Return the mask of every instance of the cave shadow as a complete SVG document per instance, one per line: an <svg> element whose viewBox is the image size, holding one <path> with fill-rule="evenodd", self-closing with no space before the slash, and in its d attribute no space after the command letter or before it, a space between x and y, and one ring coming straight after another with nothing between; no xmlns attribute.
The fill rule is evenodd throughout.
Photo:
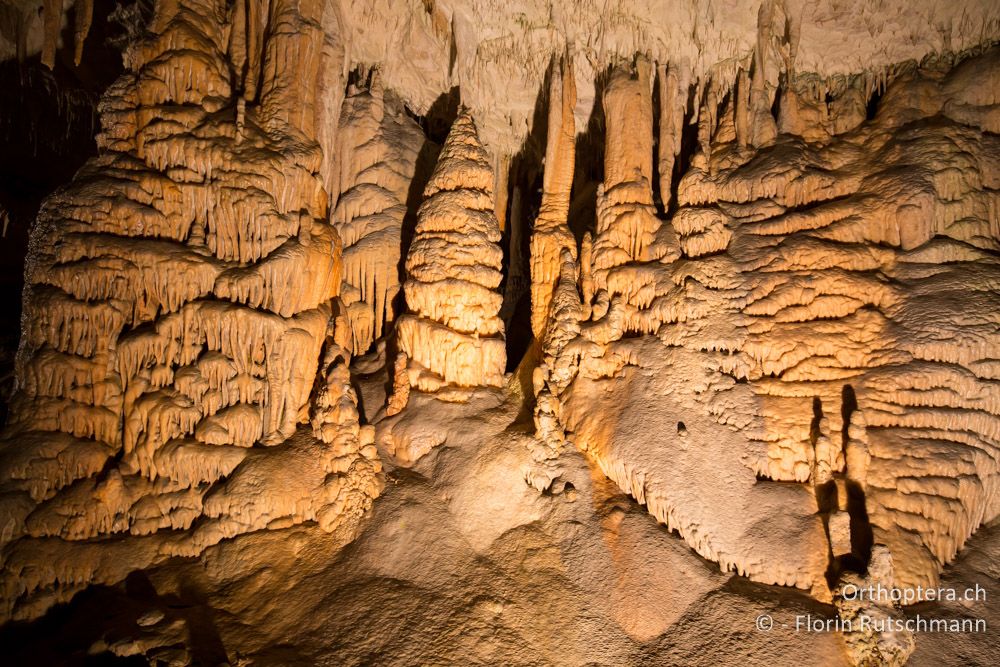
<svg viewBox="0 0 1000 667"><path fill-rule="evenodd" d="M40 53L19 61L14 56L0 64L0 137L4 158L0 164L0 314L0 429L6 424L8 404L15 390L14 359L19 345L25 266L29 248L29 235L43 202L58 188L68 183L87 160L97 155L96 134L100 128L97 107L101 94L124 70L119 43L124 31L118 23L107 18L116 8L116 0L94 0L93 19L79 66L74 61L74 35L75 5L66 12L67 20L61 29L61 40L52 70L42 64Z"/></svg>
<svg viewBox="0 0 1000 667"><path fill-rule="evenodd" d="M841 449L845 462L843 473L834 473L834 478L816 487L816 502L828 540L829 565L826 574L827 581L831 591L835 588L840 577L845 572L853 572L862 575L866 574L874 541L873 531L868 513L865 491L859 482L850 478L847 462L847 449L851 419L858 406L856 395L852 385L843 385L841 396L841 414L842 420ZM837 480L842 482L845 495L844 503L848 515L851 547L849 553L833 554L830 540L829 517L841 507L840 491ZM819 399L815 398L813 403L814 415L814 432L810 434L815 448L815 439L818 435L818 420L822 418L822 411Z"/></svg>
<svg viewBox="0 0 1000 667"><path fill-rule="evenodd" d="M604 181L604 168L606 129L606 122L603 105L603 96L613 68L609 65L595 76L594 83L595 88L593 103L586 127L576 135L574 177L571 191L568 224L579 245L587 232L596 233L596 210L598 185Z"/></svg>
<svg viewBox="0 0 1000 667"><path fill-rule="evenodd" d="M0 655L4 655L4 664L88 667L145 665L150 664L143 655L121 657L102 647L120 641L142 641L152 633L139 624L140 619L151 612L163 613L163 619L152 625L167 625L182 619L186 625L183 646L190 654L192 665L215 665L227 663L229 659L216 625L215 613L200 590L192 582L184 582L177 594L160 595L144 570L135 570L119 584L89 586L75 595L70 601L53 606L41 617L31 621L12 621L0 627ZM181 644L165 644L162 648L182 648Z"/></svg>
<svg viewBox="0 0 1000 667"><path fill-rule="evenodd" d="M400 258L397 268L399 282L401 286L406 279L405 262L415 231L418 212L423 200L424 192L436 165L441 148L453 123L457 116L459 104L459 89L455 87L440 95L431 106L425 116L417 116L404 105L404 110L423 130L425 139L418 153L413 177L408 188L405 206L406 210L401 227ZM405 311L405 300L401 289L393 300L394 312L400 313Z"/></svg>
<svg viewBox="0 0 1000 667"><path fill-rule="evenodd" d="M692 122L695 112L700 102L697 97L697 84L691 83L688 88L684 106L684 115L682 122L680 149L674 161L671 183L671 194L670 205L664 208L664 215L669 218L673 216L679 208L678 199L679 184L682 176L688 172L693 158L700 149L698 138L698 124Z"/></svg>
<svg viewBox="0 0 1000 667"><path fill-rule="evenodd" d="M540 210L544 180L544 160L548 130L549 90L555 66L559 66L558 60L552 59L537 92L529 131L517 153L511 158L507 181L507 224L502 234L503 268L501 317L504 321L507 362L505 372L516 372L534 340L531 325L531 302L530 287L531 237L536 219ZM514 247L515 236L518 248Z"/></svg>
<svg viewBox="0 0 1000 667"><path fill-rule="evenodd" d="M413 175L407 191L404 216L402 221L400 235L400 253L397 265L397 277L400 288L388 305L396 316L406 312L405 296L402 287L406 278L406 260L415 232L419 209L422 203L425 189L433 173L443 143L458 113L460 100L458 87L452 87L449 91L442 93L423 116L416 114L403 103L402 110L423 130L424 140L418 152ZM398 345L395 333L395 316L391 322L386 322L381 339L385 344L383 385L386 401L392 396L394 381L394 363L398 353ZM358 397L360 414L367 414L363 404L363 393L352 371L352 384ZM372 354L376 340L371 348L363 354Z"/></svg>

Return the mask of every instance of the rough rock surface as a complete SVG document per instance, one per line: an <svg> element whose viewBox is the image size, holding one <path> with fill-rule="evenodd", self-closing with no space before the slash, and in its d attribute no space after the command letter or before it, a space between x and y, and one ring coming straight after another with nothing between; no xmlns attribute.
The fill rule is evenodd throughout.
<svg viewBox="0 0 1000 667"><path fill-rule="evenodd" d="M997 584L995 523L1000 515L1000 36L996 3L804 2L793 0L691 2L340 2L321 0L158 0L123 52L126 72L102 96L99 155L47 200L32 231L15 391L0 447L0 621L0 655L44 655L31 637L69 615L85 642L67 652L181 664L802 664L802 651L826 665L1000 663L992 637L868 632L794 632L795 617L904 619L923 612L1000 619L992 596L979 607L852 605L843 585ZM30 9L2 1L0 56L38 57L59 76L80 57L100 3L37 3ZM102 606L122 610L106 623L86 617ZM759 633L761 613L778 624Z"/></svg>
<svg viewBox="0 0 1000 667"><path fill-rule="evenodd" d="M338 135L338 199L331 218L344 244L341 295L348 307L353 335L352 354L365 354L393 322L399 304L394 303L400 288L401 256L404 222L418 164L421 160L421 152L433 147L415 121L405 115L401 103L393 95L387 96L376 77L369 90L355 90L344 102Z"/></svg>
<svg viewBox="0 0 1000 667"><path fill-rule="evenodd" d="M585 458L568 449L562 463L573 492L542 496L525 484L520 473L531 461L517 414L517 401L504 405L500 396L483 394L464 404L445 404L418 394L404 415L434 410L436 431L445 441L414 464L403 468L382 448L389 481L351 544L341 532L327 533L308 525L244 535L212 547L196 562L174 562L133 575L121 585L83 593L50 624L0 628L0 644L13 664L54 664L61 656L50 641L55 632L64 638L62 651L145 655L148 659L171 652L186 652L203 664L235 663L297 665L439 665L474 664L572 667L582 665L747 665L752 667L849 666L843 642L836 632L795 632L796 615L824 621L837 618L835 610L796 590L753 583L701 558L602 475L593 475ZM991 665L997 656L996 643L990 634L921 634L910 666ZM994 585L1000 537L995 524L975 535L948 573L948 586ZM973 616L1000 623L1000 605L991 597L981 606L923 604L918 613L937 618ZM776 625L770 633L755 630L756 617L770 613ZM389 425L378 426L377 444Z"/></svg>
<svg viewBox="0 0 1000 667"><path fill-rule="evenodd" d="M498 316L502 300L498 287L502 280L502 251L499 246L500 230L493 208L494 175L487 154L480 143L472 117L464 110L455 121L442 149L437 165L426 187L406 265L407 278L403 288L409 313L400 318L397 327L399 353L408 360L408 376L405 385L432 392L448 387L502 386L506 360L502 321Z"/></svg>
<svg viewBox="0 0 1000 667"><path fill-rule="evenodd" d="M315 140L317 50L323 39L320 3L277 3L271 6L272 35L255 47L228 22L225 3L208 0L158 4L150 34L125 52L128 71L106 94L102 103L101 155L86 165L70 186L47 201L33 231L16 393L2 451L4 543L13 542L4 560L5 617L16 601L58 599L81 583L116 581L128 571L174 555L191 555L234 534L316 519L328 529L366 509L378 492L378 465L361 455L362 444L315 440L297 425L306 420L340 280L340 239L327 217L327 200L320 177L322 152ZM354 400L345 369L323 381L349 403ZM357 430L357 413L338 408L336 428ZM63 554L35 564L30 554L62 549ZM234 78L234 67L248 58L259 65Z"/></svg>
<svg viewBox="0 0 1000 667"><path fill-rule="evenodd" d="M995 49L947 72L920 70L898 76L883 95L873 120L818 144L788 132L758 151L737 142L735 107L722 108L706 153L698 153L678 187L679 209L671 220L678 252L644 260L613 243L615 222L598 229L592 272L597 286L592 315L552 368L579 366L578 377L564 393L563 425L609 476L683 536L703 555L758 580L820 590L848 555L865 560L873 542L890 548L900 586L932 585L972 532L1000 512L993 393L997 344L996 197L991 184L998 176L993 94L956 94L965 79L993 81L1000 70ZM608 161L616 161L612 106L608 105ZM592 409L598 399L615 405L622 419ZM629 119L646 127L648 115L640 105ZM601 254L620 253L618 260L601 261Z"/></svg>

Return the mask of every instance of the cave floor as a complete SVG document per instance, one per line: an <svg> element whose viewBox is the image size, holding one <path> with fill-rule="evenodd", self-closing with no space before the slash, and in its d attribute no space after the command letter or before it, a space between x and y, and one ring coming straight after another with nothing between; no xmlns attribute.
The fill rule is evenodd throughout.
<svg viewBox="0 0 1000 667"><path fill-rule="evenodd" d="M212 547L196 560L178 560L132 574L118 586L90 588L33 623L15 623L0 629L0 649L10 665L146 664L155 655L165 664L234 665L761 665L847 665L838 633L795 631L795 617L834 618L835 610L794 589L753 583L697 556L676 534L657 524L644 508L593 471L581 454L566 451L560 462L566 489L558 495L540 494L524 482L523 471L529 462L526 427L504 400L487 395L466 406L446 405L435 412L447 438L407 468L386 464L387 487L354 535L324 532L312 524L249 534ZM911 665L1000 665L1000 650L988 634L919 634ZM1000 575L1000 532L995 525L982 529L946 574L942 585L980 585L992 592ZM976 608L927 603L909 611L932 617L983 617L991 627L1000 622L1000 605L992 596ZM771 632L757 631L755 621L762 613L774 617Z"/></svg>

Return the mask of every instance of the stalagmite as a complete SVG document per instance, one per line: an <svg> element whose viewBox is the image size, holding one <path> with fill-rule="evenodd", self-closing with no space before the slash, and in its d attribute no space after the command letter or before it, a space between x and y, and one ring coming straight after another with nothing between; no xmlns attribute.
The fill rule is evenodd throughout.
<svg viewBox="0 0 1000 667"><path fill-rule="evenodd" d="M549 490L561 471L556 462L563 449L566 439L565 428L561 419L560 395L575 377L577 364L574 354L563 355L566 345L579 335L583 311L577 284L578 267L569 249L562 249L560 276L551 302L545 336L542 347L543 356L541 365L535 369L534 388L535 400L534 421L537 440L532 443L532 456L537 466L530 471L529 484L540 491Z"/></svg>
<svg viewBox="0 0 1000 667"><path fill-rule="evenodd" d="M386 409L386 415L391 416L397 414L405 408L409 400L410 388L410 381L408 369L409 363L408 357L404 354L400 353L396 357L394 364L392 380L393 384L393 394L389 397Z"/></svg>
<svg viewBox="0 0 1000 667"><path fill-rule="evenodd" d="M835 600L840 620L848 630L843 634L851 666L883 665L890 667L903 667L915 648L914 634L906 626L906 619L898 603L894 603L891 597L898 590L894 581L893 560L891 552L882 545L877 545L873 550L867 575L863 577L851 573L840 582L840 593Z"/></svg>
<svg viewBox="0 0 1000 667"><path fill-rule="evenodd" d="M455 120L424 193L414 237L406 261L407 280L403 285L409 312L397 321L398 348L408 359L409 386L432 393L446 387L502 386L506 359L502 322L498 316L502 298L496 289L500 285L502 252L499 247L500 233L493 207L493 174L489 159L478 138L473 120L464 109Z"/></svg>
<svg viewBox="0 0 1000 667"><path fill-rule="evenodd" d="M586 290L593 289L598 296L605 295L611 307L609 318L602 327L601 337L619 338L627 330L651 331L637 316L628 321L623 320L626 310L643 309L648 303L642 292L644 279L640 277L649 273L643 263L669 260L678 254L672 228L660 222L653 205L652 182L652 126L653 120L648 61L640 59L634 69L616 67L604 92L603 102L607 126L604 179L597 192L597 222ZM609 310L600 306L590 314L594 320L602 319Z"/></svg>
<svg viewBox="0 0 1000 667"><path fill-rule="evenodd" d="M653 259L651 249L660 225L652 206L652 154L649 148L652 144L652 108L648 82L649 65L641 61L634 75L626 68L615 68L605 91L603 101L607 126L605 178L598 195L597 233L594 241L593 262L596 289L608 289L608 276L611 269L632 261Z"/></svg>
<svg viewBox="0 0 1000 667"><path fill-rule="evenodd" d="M539 339L543 336L549 310L549 305L560 271L562 250L567 248L575 259L576 243L567 223L575 162L575 131L574 109L576 102L576 85L572 67L572 59L568 54L557 64L553 62L550 87L544 175L541 207L532 232L530 257L531 267L531 322L533 335Z"/></svg>
<svg viewBox="0 0 1000 667"><path fill-rule="evenodd" d="M996 576L1000 498L1000 10L994 1L784 0L552 2L325 0L0 0L0 136L0 217L6 250L0 293L9 303L0 356L0 624L3 663L297 664L780 665L804 655L822 665L995 664ZM987 600L891 600L859 597L869 587L906 591L987 589ZM919 617L976 623L927 632L904 625Z"/></svg>
<svg viewBox="0 0 1000 667"><path fill-rule="evenodd" d="M324 530L332 530L350 518L356 519L367 510L382 490L381 463L373 443L374 427L360 425L357 394L350 383L349 323L340 302L334 306L340 315L332 321L319 371L320 389L313 403L313 413L310 420L314 437L324 443L322 467L327 476L324 480L322 492L309 494L321 500L314 503L316 520Z"/></svg>

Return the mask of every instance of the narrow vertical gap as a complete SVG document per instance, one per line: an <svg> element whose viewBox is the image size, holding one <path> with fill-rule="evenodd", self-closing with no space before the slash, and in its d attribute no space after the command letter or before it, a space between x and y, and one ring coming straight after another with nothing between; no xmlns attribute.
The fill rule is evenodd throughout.
<svg viewBox="0 0 1000 667"><path fill-rule="evenodd" d="M530 280L530 244L533 225L540 209L544 174L544 163L548 118L548 92L553 68L556 64L550 66L537 94L530 130L517 154L511 159L508 183L508 223L503 233L504 267L504 281L501 287L504 297L501 312L506 334L507 372L514 372L530 347L532 341Z"/></svg>
<svg viewBox="0 0 1000 667"><path fill-rule="evenodd" d="M698 130L697 123L692 122L697 105L701 102L696 98L697 88L697 83L691 83L688 88L684 108L684 117L681 131L680 150L674 162L674 169L671 181L671 202L665 213L668 218L672 217L678 208L678 189L681 178L688 170L694 156L700 148L698 140Z"/></svg>
<svg viewBox="0 0 1000 667"><path fill-rule="evenodd" d="M883 93L880 88L877 87L870 92L866 105L866 120L871 121L875 119Z"/></svg>
<svg viewBox="0 0 1000 667"><path fill-rule="evenodd" d="M841 415L842 419L841 442L841 451L845 458L845 467L844 472L846 476L849 472L847 468L846 457L847 449L850 437L849 432L852 417L857 408L857 402L855 393L851 385L845 385L842 389Z"/></svg>
<svg viewBox="0 0 1000 667"><path fill-rule="evenodd" d="M604 180L605 130L605 119L602 98L611 71L610 67L596 77L593 104L587 125L577 136L575 150L574 178L571 190L571 201L568 221L570 229L579 244L586 232L596 232L596 208L597 188Z"/></svg>

